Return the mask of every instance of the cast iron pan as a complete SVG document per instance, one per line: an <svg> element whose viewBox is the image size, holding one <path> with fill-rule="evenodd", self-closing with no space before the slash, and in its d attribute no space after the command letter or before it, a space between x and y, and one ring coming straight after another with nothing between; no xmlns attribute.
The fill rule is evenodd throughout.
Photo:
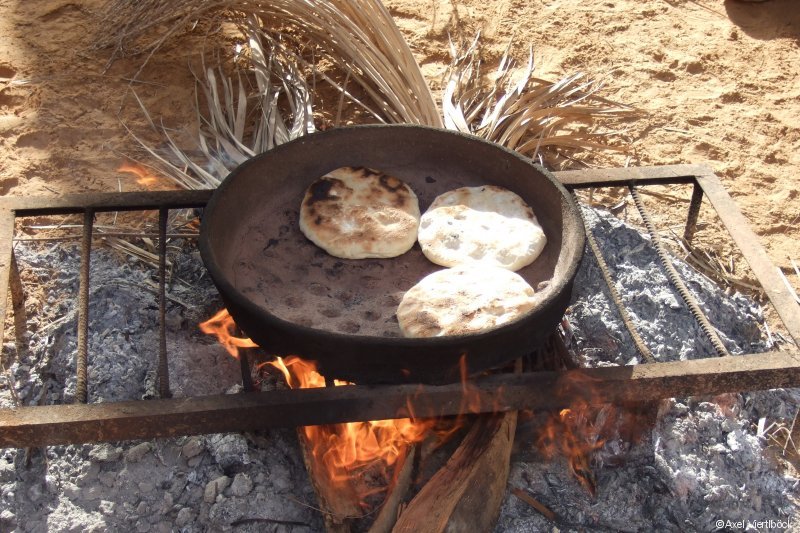
<svg viewBox="0 0 800 533"><path fill-rule="evenodd" d="M246 334L268 352L277 355L293 354L316 361L322 374L363 384L412 382L441 383L459 380L459 360L464 356L470 374L501 365L536 349L557 326L568 304L573 280L584 249L584 231L570 195L553 177L514 152L472 136L433 128L405 125L346 127L306 136L254 157L234 170L213 195L203 216L200 240L201 256L231 315ZM427 261L417 245L404 255L390 259L346 260L332 257L307 240L297 227L300 202L309 183L342 165L378 169L404 180L418 195L422 213L437 195L457 187L496 184L516 192L532 207L549 240L543 252L533 264L518 271L537 291L538 302L531 311L510 324L479 334L423 339L403 339L394 313L402 295L427 274L442 268Z"/></svg>

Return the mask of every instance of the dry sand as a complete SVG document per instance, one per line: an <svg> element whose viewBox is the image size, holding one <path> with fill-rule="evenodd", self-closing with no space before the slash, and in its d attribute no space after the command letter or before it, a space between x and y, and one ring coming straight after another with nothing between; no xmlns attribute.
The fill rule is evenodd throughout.
<svg viewBox="0 0 800 533"><path fill-rule="evenodd" d="M448 36L481 31L489 62L496 60L512 39L516 57L524 59L529 43L535 49L539 76L554 79L579 71L607 78L605 96L643 109L648 115L627 125L632 145L630 154L620 157L588 157L589 163L619 166L707 162L721 177L765 245L772 260L788 274L792 273L789 258L800 260L796 242L800 237L800 204L796 179L800 171L800 49L800 7L795 0L771 0L763 3L711 0L529 0L388 0L387 4L437 95L448 58ZM144 188L129 174L116 172L126 155L136 155L138 146L126 133L123 122L139 133L147 128L128 87L144 58L120 59L105 70L109 52L91 50L97 39L94 17L103 5L99 0L21 2L0 0L0 195L58 194L86 190L132 190ZM193 80L187 65L197 61L206 37L199 30L171 41L149 61L134 88L151 113L178 130L193 132ZM674 190L667 201L672 224L686 211L686 194ZM715 229L709 229L702 242L726 255L731 247L716 243ZM165 180L149 187L169 188L173 185ZM800 286L800 279L791 274L795 286Z"/></svg>

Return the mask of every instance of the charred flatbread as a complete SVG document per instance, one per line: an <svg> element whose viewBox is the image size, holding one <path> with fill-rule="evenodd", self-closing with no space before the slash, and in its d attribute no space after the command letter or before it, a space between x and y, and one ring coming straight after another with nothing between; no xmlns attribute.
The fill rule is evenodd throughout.
<svg viewBox="0 0 800 533"><path fill-rule="evenodd" d="M420 213L417 197L411 188L399 179L376 170L360 167L343 167L332 171L312 183L306 191L300 210L299 227L307 238L333 256L349 259L396 257L408 251L416 242Z"/></svg>

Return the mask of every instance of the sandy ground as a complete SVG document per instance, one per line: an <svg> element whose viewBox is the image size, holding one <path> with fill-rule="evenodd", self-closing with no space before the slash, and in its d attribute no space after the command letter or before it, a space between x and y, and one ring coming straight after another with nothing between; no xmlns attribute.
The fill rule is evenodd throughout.
<svg viewBox="0 0 800 533"><path fill-rule="evenodd" d="M800 204L796 179L800 165L800 63L797 59L800 40L800 8L795 0L773 0L763 3L710 0L537 0L391 0L386 2L437 95L448 59L448 36L470 36L480 29L489 64L514 40L514 55L523 60L530 44L536 53L539 76L554 79L579 71L608 80L604 96L641 108L647 115L626 125L631 144L631 153L615 158L587 158L592 165L707 163L718 173L762 239L776 265L791 275L791 259L800 259L795 242L800 238ZM128 88L142 61L142 56L119 60L106 69L109 51L91 49L97 38L95 19L103 4L98 0L80 2L0 0L0 194L18 195L55 194L85 190L129 190L142 188L130 174L116 172L121 162L139 150L122 123L141 134L146 124ZM193 131L193 80L187 65L198 60L204 37L197 31L170 42L151 59L133 87L152 114L175 130ZM670 224L685 214L687 194L675 190L666 204ZM731 247L719 243L713 228L702 240L725 256ZM149 187L171 187L166 181ZM798 287L800 278L790 276Z"/></svg>

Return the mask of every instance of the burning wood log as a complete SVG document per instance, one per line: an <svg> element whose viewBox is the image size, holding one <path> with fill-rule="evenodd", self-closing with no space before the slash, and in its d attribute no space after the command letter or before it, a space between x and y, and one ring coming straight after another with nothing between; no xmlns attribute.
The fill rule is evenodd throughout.
<svg viewBox="0 0 800 533"><path fill-rule="evenodd" d="M348 533L352 530L349 521L360 515L359 498L354 487L350 483L334 482L322 463L313 455L313 446L306 437L305 428L300 427L297 431L304 462L317 498L320 509L322 512L327 533Z"/></svg>
<svg viewBox="0 0 800 533"><path fill-rule="evenodd" d="M368 533L389 533L395 524L398 516L398 511L406 493L411 485L413 467L417 453L417 445L413 445L409 450L405 458L402 463L398 462L395 471L394 481L389 493L386 498L377 517L370 528Z"/></svg>
<svg viewBox="0 0 800 533"><path fill-rule="evenodd" d="M451 531L489 531L494 527L504 495L509 471L510 455L516 429L517 415L516 411L498 415L485 415L478 417L464 440L445 466L436 473L411 502L399 518L393 530L398 533L407 532L421 533Z"/></svg>

